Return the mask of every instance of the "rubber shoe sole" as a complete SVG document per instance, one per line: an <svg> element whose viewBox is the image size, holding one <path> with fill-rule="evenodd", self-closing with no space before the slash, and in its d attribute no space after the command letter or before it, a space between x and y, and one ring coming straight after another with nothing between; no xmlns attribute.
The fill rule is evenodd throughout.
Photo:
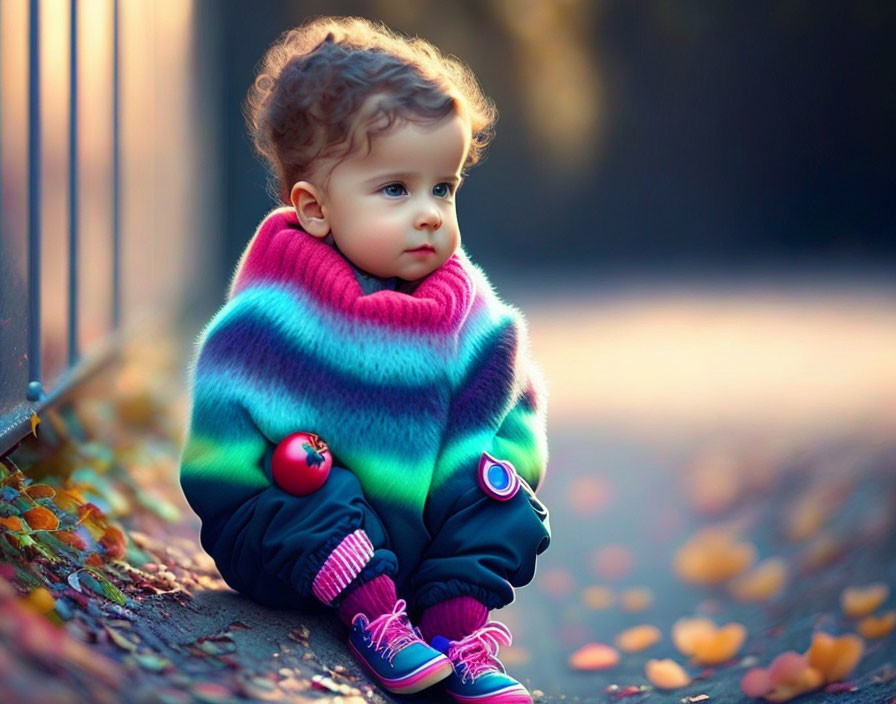
<svg viewBox="0 0 896 704"><path fill-rule="evenodd" d="M461 694L456 694L453 692L448 692L449 696L457 702L461 702L461 704L532 704L532 698L528 692L514 688L513 690L504 692L493 692L489 694L482 694L477 697L466 697Z"/></svg>
<svg viewBox="0 0 896 704"><path fill-rule="evenodd" d="M468 696L462 695L446 690L449 695L456 701L462 704L532 704L533 701L530 694L522 685L515 685L506 689L495 692L487 693L477 696Z"/></svg>
<svg viewBox="0 0 896 704"><path fill-rule="evenodd" d="M423 690L443 680L452 674L453 668L447 657L435 658L408 675L399 679L393 679L385 678L378 674L357 649L352 642L348 643L356 658L375 679L385 690L398 694L412 694Z"/></svg>

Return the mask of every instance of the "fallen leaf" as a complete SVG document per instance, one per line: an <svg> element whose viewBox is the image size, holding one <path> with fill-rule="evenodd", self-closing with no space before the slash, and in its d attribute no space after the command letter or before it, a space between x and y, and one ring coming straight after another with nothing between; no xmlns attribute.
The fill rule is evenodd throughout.
<svg viewBox="0 0 896 704"><path fill-rule="evenodd" d="M173 667L173 663L168 659L152 653L134 653L132 656L141 667L152 672L160 672L170 667Z"/></svg>
<svg viewBox="0 0 896 704"><path fill-rule="evenodd" d="M25 520L33 530L53 530L57 529L59 525L59 521L55 514L50 510L42 506L37 506L27 510L24 514Z"/></svg>
<svg viewBox="0 0 896 704"><path fill-rule="evenodd" d="M26 598L25 602L27 606L38 613L45 614L53 610L55 606L56 601L48 589L40 587L31 591Z"/></svg>
<svg viewBox="0 0 896 704"><path fill-rule="evenodd" d="M538 584L543 592L549 596L559 599L565 599L576 590L576 584L575 579L569 571L561 568L555 568L544 571L539 577Z"/></svg>
<svg viewBox="0 0 896 704"><path fill-rule="evenodd" d="M829 683L841 680L848 676L856 667L864 652L864 641L854 634L846 634L836 638L826 633L818 631L813 634L811 646L806 654L809 664L814 668L822 673L825 682Z"/></svg>
<svg viewBox="0 0 896 704"><path fill-rule="evenodd" d="M54 534L57 539L79 550L86 550L87 546L83 539L76 533L72 531L56 531Z"/></svg>
<svg viewBox="0 0 896 704"><path fill-rule="evenodd" d="M127 600L124 594L114 585L98 570L90 567L86 572L81 574L80 578L80 582L99 595L103 596L111 601L120 605L124 605Z"/></svg>
<svg viewBox="0 0 896 704"><path fill-rule="evenodd" d="M68 488L57 491L53 501L63 510L72 513L77 512L78 508L86 503L86 500L80 492L73 488Z"/></svg>
<svg viewBox="0 0 896 704"><path fill-rule="evenodd" d="M892 632L896 623L896 611L889 611L877 617L873 616L868 616L858 623L857 629L864 638L871 639L881 638Z"/></svg>
<svg viewBox="0 0 896 704"><path fill-rule="evenodd" d="M679 664L670 659L664 659L660 660L652 659L645 664L645 674L648 680L655 686L662 689L674 689L686 686L690 684L691 678Z"/></svg>
<svg viewBox="0 0 896 704"><path fill-rule="evenodd" d="M619 599L621 610L628 612L638 612L647 609L651 604L653 600L653 595L649 588L643 587L635 587L622 592Z"/></svg>
<svg viewBox="0 0 896 704"><path fill-rule="evenodd" d="M736 599L745 602L762 602L771 600L779 594L786 585L788 574L787 562L780 558L771 558L762 562L747 573L736 578L728 585L729 591Z"/></svg>
<svg viewBox="0 0 896 704"><path fill-rule="evenodd" d="M613 604L615 600L613 592L610 588L599 585L593 585L585 588L582 593L582 600L586 606L590 609L598 610L607 608Z"/></svg>
<svg viewBox="0 0 896 704"><path fill-rule="evenodd" d="M25 493L33 499L52 498L57 494L53 488L45 484L36 484L30 486L25 489Z"/></svg>
<svg viewBox="0 0 896 704"><path fill-rule="evenodd" d="M126 553L126 539L124 533L118 528L114 526L109 526L98 541L106 550L107 556L111 559L123 559Z"/></svg>
<svg viewBox="0 0 896 704"><path fill-rule="evenodd" d="M843 590L840 600L843 613L851 618L859 618L869 615L883 603L888 598L890 590L888 584L877 582L861 587L850 587Z"/></svg>
<svg viewBox="0 0 896 704"><path fill-rule="evenodd" d="M206 637L198 639L199 648L204 652L210 655L220 655L232 653L236 651L236 645L232 639L228 636L218 636L214 637Z"/></svg>
<svg viewBox="0 0 896 704"><path fill-rule="evenodd" d="M759 698L772 690L772 684L767 669L756 667L747 671L742 678L740 684L743 693L752 698Z"/></svg>
<svg viewBox="0 0 896 704"><path fill-rule="evenodd" d="M108 526L106 516L97 506L92 503L87 503L77 507L78 517L78 523L83 524L94 539L100 540L105 533Z"/></svg>
<svg viewBox="0 0 896 704"><path fill-rule="evenodd" d="M15 516L9 516L7 517L0 517L0 525L7 530L19 532L23 530L23 526L19 517Z"/></svg>
<svg viewBox="0 0 896 704"><path fill-rule="evenodd" d="M662 637L661 632L654 626L648 624L644 624L624 630L616 636L615 641L618 648L626 652L637 652L645 649L657 643Z"/></svg>
<svg viewBox="0 0 896 704"><path fill-rule="evenodd" d="M683 581L703 585L710 585L724 582L744 572L755 562L757 551L753 544L746 542L737 542L734 536L726 531L715 529L704 529L693 536L675 553L674 564L676 572Z"/></svg>
<svg viewBox="0 0 896 704"><path fill-rule="evenodd" d="M607 669L614 666L619 663L620 657L619 652L610 646L600 643L590 643L583 646L572 654L569 658L568 663L571 668L575 670L590 671Z"/></svg>
<svg viewBox="0 0 896 704"><path fill-rule="evenodd" d="M125 651L133 652L137 649L137 645L115 629L108 625L104 625L105 630L112 641L116 646Z"/></svg>
<svg viewBox="0 0 896 704"><path fill-rule="evenodd" d="M746 628L738 623L730 623L720 629L709 619L697 618L695 619L681 619L673 625L671 634L674 644L682 654L692 656L696 662L706 665L719 664L733 657L742 646L747 636Z"/></svg>

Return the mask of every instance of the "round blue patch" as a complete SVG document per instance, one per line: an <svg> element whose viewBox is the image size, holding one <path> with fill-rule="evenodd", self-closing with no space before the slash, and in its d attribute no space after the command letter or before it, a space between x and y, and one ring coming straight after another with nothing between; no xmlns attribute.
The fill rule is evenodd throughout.
<svg viewBox="0 0 896 704"><path fill-rule="evenodd" d="M507 488L510 484L510 476L508 470L503 466L499 464L493 464L488 470L487 481L496 491L501 491Z"/></svg>
<svg viewBox="0 0 896 704"><path fill-rule="evenodd" d="M513 465L508 461L500 461L483 451L479 464L477 475L479 485L485 494L498 501L508 501L513 498L520 488L520 480Z"/></svg>

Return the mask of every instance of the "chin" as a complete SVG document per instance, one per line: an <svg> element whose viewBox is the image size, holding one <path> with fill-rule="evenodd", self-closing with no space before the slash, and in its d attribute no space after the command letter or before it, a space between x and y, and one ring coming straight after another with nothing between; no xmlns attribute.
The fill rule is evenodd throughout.
<svg viewBox="0 0 896 704"><path fill-rule="evenodd" d="M440 267L436 267L434 268L428 268L419 272L408 272L408 276L404 277L400 277L408 281L419 281L425 278L431 274Z"/></svg>

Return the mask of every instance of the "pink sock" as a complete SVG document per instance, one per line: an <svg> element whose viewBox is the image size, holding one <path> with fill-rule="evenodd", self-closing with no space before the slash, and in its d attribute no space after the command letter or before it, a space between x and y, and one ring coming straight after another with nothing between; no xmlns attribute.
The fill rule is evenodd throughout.
<svg viewBox="0 0 896 704"><path fill-rule="evenodd" d="M440 635L451 640L459 640L475 631L486 623L489 613L486 606L474 598L467 596L459 596L436 604L425 611L421 619L420 628L427 642L431 642L434 636Z"/></svg>
<svg viewBox="0 0 896 704"><path fill-rule="evenodd" d="M350 625L354 616L359 613L364 613L369 621L381 615L392 611L397 599L395 584L388 575L384 574L362 584L348 593L338 608L338 616L346 625Z"/></svg>
<svg viewBox="0 0 896 704"><path fill-rule="evenodd" d="M363 529L359 529L346 536L329 555L315 577L312 586L312 593L324 604L331 604L338 595L342 593L359 574L374 556L374 547Z"/></svg>

